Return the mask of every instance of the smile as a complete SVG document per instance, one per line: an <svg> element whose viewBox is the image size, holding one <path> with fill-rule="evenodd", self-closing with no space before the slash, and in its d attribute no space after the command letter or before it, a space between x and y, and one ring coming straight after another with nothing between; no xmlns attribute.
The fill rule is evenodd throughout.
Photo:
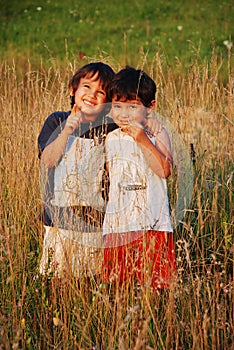
<svg viewBox="0 0 234 350"><path fill-rule="evenodd" d="M123 120L119 120L120 123L126 125L127 125L131 122L130 121L129 119L125 119Z"/></svg>
<svg viewBox="0 0 234 350"><path fill-rule="evenodd" d="M88 106L90 107L94 107L97 105L95 104L97 103L86 100L83 100L83 103Z"/></svg>

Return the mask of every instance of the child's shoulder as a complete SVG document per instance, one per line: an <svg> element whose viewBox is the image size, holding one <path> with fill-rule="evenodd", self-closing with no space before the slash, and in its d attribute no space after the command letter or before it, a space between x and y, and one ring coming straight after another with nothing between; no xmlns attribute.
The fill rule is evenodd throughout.
<svg viewBox="0 0 234 350"><path fill-rule="evenodd" d="M69 115L70 115L71 111L56 111L52 113L48 116L47 120L56 120L62 122L66 120Z"/></svg>
<svg viewBox="0 0 234 350"><path fill-rule="evenodd" d="M121 134L121 129L118 127L108 132L107 139L108 140L118 138L120 138Z"/></svg>
<svg viewBox="0 0 234 350"><path fill-rule="evenodd" d="M66 120L68 116L69 116L71 112L70 111L66 112L64 111L56 111L52 113L51 113L47 118L44 124L44 128L54 129L59 126L61 127Z"/></svg>

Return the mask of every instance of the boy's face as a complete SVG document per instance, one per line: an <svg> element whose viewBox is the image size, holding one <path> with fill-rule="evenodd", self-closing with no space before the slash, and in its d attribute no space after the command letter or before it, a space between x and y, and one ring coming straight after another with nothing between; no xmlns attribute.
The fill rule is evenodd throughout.
<svg viewBox="0 0 234 350"><path fill-rule="evenodd" d="M131 123L139 123L144 125L146 121L146 118L149 113L149 109L145 107L141 101L139 100L129 100L123 99L123 98L117 101L116 97L113 97L112 102L112 104L111 115L114 120L115 123L122 129L127 129Z"/></svg>
<svg viewBox="0 0 234 350"><path fill-rule="evenodd" d="M97 73L92 78L86 77L81 79L78 87L74 95L75 99L75 103L80 110L82 114L84 120L90 122L95 121L97 117L103 109L103 105L106 101L106 93L103 89L101 83L99 79L97 79Z"/></svg>

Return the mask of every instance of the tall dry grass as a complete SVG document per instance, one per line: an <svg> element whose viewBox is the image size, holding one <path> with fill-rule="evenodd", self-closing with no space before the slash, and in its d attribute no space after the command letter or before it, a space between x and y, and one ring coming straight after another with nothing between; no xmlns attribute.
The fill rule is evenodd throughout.
<svg viewBox="0 0 234 350"><path fill-rule="evenodd" d="M0 99L1 107L0 140L1 193L0 212L1 217L0 256L1 269L0 274L0 349L191 349L232 349L234 329L233 240L233 125L234 106L233 101L233 79L230 65L225 67L228 78L226 84L219 82L220 63L215 56L207 65L194 63L185 74L176 75L170 67L164 67L159 56L146 67L158 84L158 111L167 115L171 123L182 137L189 150L192 143L195 151L193 196L187 213L175 230L178 277L178 281L170 290L158 293L146 288L135 289L130 284L121 288L104 286L98 276L95 280L86 275L79 281L71 278L63 283L54 283L52 279L39 276L37 270L41 252L44 231L39 216L41 209L39 182L39 162L37 156L37 136L46 117L53 111L70 109L67 88L68 80L76 67L69 62L65 68L53 66L46 70L42 64L36 71L32 68L29 60L23 71L14 63L1 62L1 76Z"/></svg>

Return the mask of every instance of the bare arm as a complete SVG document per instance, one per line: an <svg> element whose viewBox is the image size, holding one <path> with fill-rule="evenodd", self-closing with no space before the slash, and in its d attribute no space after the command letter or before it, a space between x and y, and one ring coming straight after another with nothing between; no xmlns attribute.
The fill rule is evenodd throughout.
<svg viewBox="0 0 234 350"><path fill-rule="evenodd" d="M47 146L46 146L41 155L41 159L43 164L48 168L50 168L56 165L62 156L68 140L69 136L73 133L75 129L79 127L81 120L80 113L76 113L78 112L78 109L75 104L74 106L71 113L67 119L66 123L64 128L56 139Z"/></svg>
<svg viewBox="0 0 234 350"><path fill-rule="evenodd" d="M158 135L162 130L162 125L160 121L157 118L153 110L147 117L144 124L144 128L147 133L148 134L152 137Z"/></svg>
<svg viewBox="0 0 234 350"><path fill-rule="evenodd" d="M151 168L153 172L162 178L167 178L171 173L171 168L173 160L172 161L171 147L169 137L165 129L163 127L156 140L155 146L148 137L145 132L142 126L138 124L133 124L128 131L128 134L133 137L140 147L150 168Z"/></svg>

